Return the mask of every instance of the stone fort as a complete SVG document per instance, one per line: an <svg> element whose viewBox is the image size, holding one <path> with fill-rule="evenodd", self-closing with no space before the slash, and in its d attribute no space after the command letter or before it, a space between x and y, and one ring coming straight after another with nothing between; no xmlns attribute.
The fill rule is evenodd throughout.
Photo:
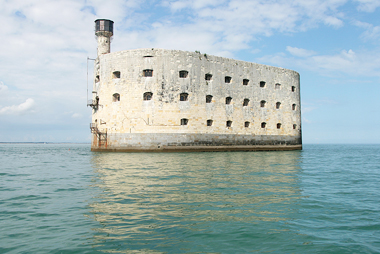
<svg viewBox="0 0 380 254"><path fill-rule="evenodd" d="M243 151L266 150L291 150L302 149L300 95L300 75L292 70L209 55L198 52L191 52L150 48L110 52L110 42L113 35L113 21L99 18L95 23L95 32L98 41L97 56L95 60L92 98L87 105L92 107L92 122L90 126L92 134L91 151L157 152L174 151Z"/></svg>

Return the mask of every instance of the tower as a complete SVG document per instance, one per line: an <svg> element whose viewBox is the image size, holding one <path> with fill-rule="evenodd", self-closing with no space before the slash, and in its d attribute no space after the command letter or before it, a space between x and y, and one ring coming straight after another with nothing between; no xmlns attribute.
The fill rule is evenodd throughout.
<svg viewBox="0 0 380 254"><path fill-rule="evenodd" d="M96 20L95 21L95 34L97 37L98 44L97 51L97 56L104 54L110 53L110 40L113 35L113 21L106 19L98 19Z"/></svg>

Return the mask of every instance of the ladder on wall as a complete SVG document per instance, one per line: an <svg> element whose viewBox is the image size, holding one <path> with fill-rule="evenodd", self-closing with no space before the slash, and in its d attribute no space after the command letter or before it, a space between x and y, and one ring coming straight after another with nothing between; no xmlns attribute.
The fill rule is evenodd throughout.
<svg viewBox="0 0 380 254"><path fill-rule="evenodd" d="M96 134L98 141L98 147L103 147L107 148L107 129L105 132L101 132L98 127L96 123L91 123L90 125L91 133Z"/></svg>

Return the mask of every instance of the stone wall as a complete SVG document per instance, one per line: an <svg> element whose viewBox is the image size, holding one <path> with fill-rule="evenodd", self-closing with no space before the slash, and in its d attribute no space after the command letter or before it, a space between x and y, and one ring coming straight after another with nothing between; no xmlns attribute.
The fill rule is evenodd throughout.
<svg viewBox="0 0 380 254"><path fill-rule="evenodd" d="M107 149L115 149L123 147L152 148L162 145L180 146L187 145L200 146L199 140L213 146L235 145L244 145L244 140L253 145L259 144L271 145L275 143L285 145L301 145L301 123L299 74L291 70L191 52L156 49L137 49L117 52L101 55L96 59L95 68L94 98L99 97L99 107L93 110L93 123L96 123L100 131L107 132ZM152 77L145 77L144 70L153 70ZM98 144L94 133L92 149L96 150ZM152 93L151 100L144 100L144 93ZM211 103L206 102L206 95L212 95ZM206 74L213 75L209 81L205 79ZM187 94L187 98L180 99L181 94ZM226 104L227 97L231 97L231 102ZM207 125L208 120L213 122L211 126ZM263 108L262 101L266 101ZM261 140L268 140L264 144Z"/></svg>

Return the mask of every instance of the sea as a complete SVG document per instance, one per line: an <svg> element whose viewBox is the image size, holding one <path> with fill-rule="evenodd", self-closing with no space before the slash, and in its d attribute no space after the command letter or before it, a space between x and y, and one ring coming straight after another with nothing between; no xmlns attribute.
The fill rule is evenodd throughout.
<svg viewBox="0 0 380 254"><path fill-rule="evenodd" d="M90 144L0 144L0 253L335 253L380 253L380 145L345 145L305 144L302 151L170 153L112 153L90 152Z"/></svg>

